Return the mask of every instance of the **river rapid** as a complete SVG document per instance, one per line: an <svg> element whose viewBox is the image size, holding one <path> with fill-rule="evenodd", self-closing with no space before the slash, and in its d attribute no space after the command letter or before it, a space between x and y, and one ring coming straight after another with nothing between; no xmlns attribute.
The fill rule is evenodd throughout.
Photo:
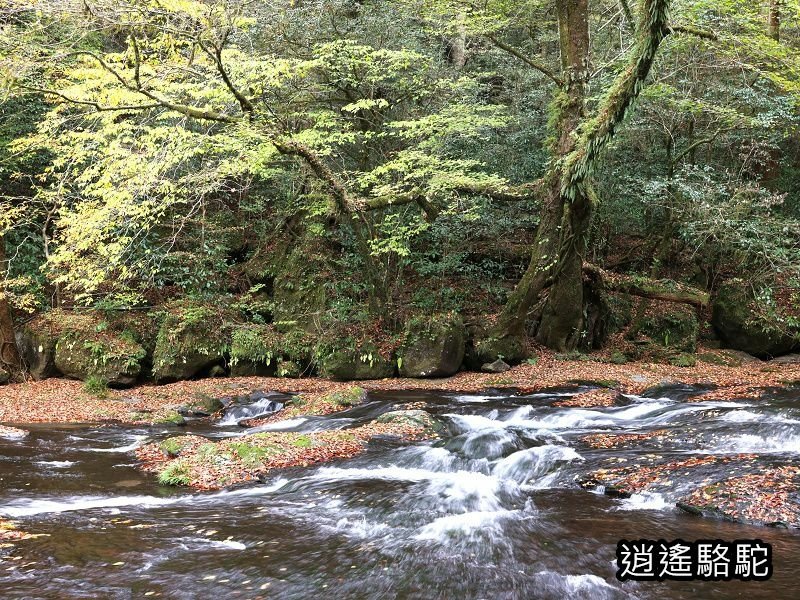
<svg viewBox="0 0 800 600"><path fill-rule="evenodd" d="M639 494L623 499L581 489L575 482L588 471L622 464L648 452L670 459L744 452L759 454L764 463L792 464L800 453L800 390L785 390L759 400L684 402L692 390L677 386L625 398L622 406L595 408L554 407L553 403L586 388L525 395L502 392L473 395L439 392L383 392L370 394L363 405L329 416L295 420L271 428L298 431L353 427L412 401L446 423L446 434L432 442L405 443L389 438L372 440L365 453L353 459L276 473L258 484L207 494L158 486L154 477L137 471L132 451L141 444L175 435L175 427L23 425L31 434L21 440L0 440L0 517L14 520L23 531L42 535L0 552L0 598L303 598L535 599L722 598L800 598L800 532L751 526L692 516L675 508L675 500L690 483L675 474L674 494ZM615 549L619 539L761 539L773 545L774 576L768 582L618 582ZM595 449L580 440L591 433L643 433L664 429L675 434L656 448L645 442L633 448ZM190 421L188 432L213 438L245 434L237 421L258 411L244 405L216 422ZM269 409L279 408L281 397L273 396ZM730 465L717 467L726 475Z"/></svg>

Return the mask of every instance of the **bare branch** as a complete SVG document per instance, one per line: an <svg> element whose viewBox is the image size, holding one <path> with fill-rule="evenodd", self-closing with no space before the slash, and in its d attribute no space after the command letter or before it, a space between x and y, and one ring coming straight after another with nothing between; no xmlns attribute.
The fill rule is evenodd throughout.
<svg viewBox="0 0 800 600"><path fill-rule="evenodd" d="M522 61L529 66L537 70L549 78L559 86L563 86L563 82L552 70L524 55L519 51L491 35L485 35L495 46Z"/></svg>

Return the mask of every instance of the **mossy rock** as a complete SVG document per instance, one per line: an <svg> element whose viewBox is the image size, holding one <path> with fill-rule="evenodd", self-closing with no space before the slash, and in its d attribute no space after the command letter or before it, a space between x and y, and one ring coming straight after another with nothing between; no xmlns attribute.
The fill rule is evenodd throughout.
<svg viewBox="0 0 800 600"><path fill-rule="evenodd" d="M726 346L760 358L769 358L789 353L800 346L800 329L787 326L782 320L778 311L757 310L756 294L751 285L741 280L729 280L718 289L712 304L712 325ZM769 292L768 286L762 286L758 293Z"/></svg>
<svg viewBox="0 0 800 600"><path fill-rule="evenodd" d="M176 411L172 411L158 418L154 422L154 424L161 425L185 426L187 423L184 417Z"/></svg>
<svg viewBox="0 0 800 600"><path fill-rule="evenodd" d="M214 414L224 409L225 405L220 399L204 395L199 395L196 399L179 408L177 411L181 416L202 417L206 417Z"/></svg>
<svg viewBox="0 0 800 600"><path fill-rule="evenodd" d="M651 340L653 344L676 351L692 353L696 352L699 329L699 323L695 310L690 307L681 305L675 305L667 309L649 314L644 317L639 332Z"/></svg>
<svg viewBox="0 0 800 600"><path fill-rule="evenodd" d="M302 376L303 372L301 365L294 361L280 361L276 367L276 376L284 378L298 378Z"/></svg>
<svg viewBox="0 0 800 600"><path fill-rule="evenodd" d="M36 380L42 380L59 374L55 362L55 351L58 338L61 333L60 328L53 326L49 319L39 316L24 326L17 334L17 343L21 356L28 367L29 374Z"/></svg>
<svg viewBox="0 0 800 600"><path fill-rule="evenodd" d="M247 324L232 329L230 354L231 360L231 374L238 376L282 376L280 372L287 373L290 367L285 363L294 363L298 369L297 375L311 371L314 341L306 332L296 329L281 334L273 325Z"/></svg>
<svg viewBox="0 0 800 600"><path fill-rule="evenodd" d="M521 363L527 356L526 342L522 337L510 336L499 338L478 334L468 348L464 360L465 364L470 370L479 371L484 364L492 363L499 359L512 366Z"/></svg>
<svg viewBox="0 0 800 600"><path fill-rule="evenodd" d="M321 282L327 281L330 270L330 253L323 247L320 239L305 235L291 251L284 253L277 269L273 287L273 303L274 321L281 330L299 329L310 333L319 332L319 317L326 310L328 296L325 287Z"/></svg>
<svg viewBox="0 0 800 600"><path fill-rule="evenodd" d="M218 364L222 363L229 346L229 326L225 318L225 313L217 307L203 306L184 306L170 309L163 320L157 338L153 361L153 374L156 381L160 383L189 379Z"/></svg>
<svg viewBox="0 0 800 600"><path fill-rule="evenodd" d="M158 444L158 448L168 456L175 457L179 456L182 450L193 441L193 438L186 436L176 436L165 439Z"/></svg>
<svg viewBox="0 0 800 600"><path fill-rule="evenodd" d="M423 428L426 433L441 433L445 428L443 424L425 411L421 410L399 410L385 413L379 416L376 420L379 423L387 424L391 423Z"/></svg>
<svg viewBox="0 0 800 600"><path fill-rule="evenodd" d="M354 380L364 380L388 378L393 376L395 363L381 356L374 346L366 345L357 349L343 348L335 350L322 359L320 365L320 372L323 376L345 381Z"/></svg>
<svg viewBox="0 0 800 600"><path fill-rule="evenodd" d="M459 316L451 314L442 314L425 317L416 317L407 322L403 343L398 351L398 366L400 375L404 377L445 377L455 374L460 368L464 360L465 350L466 331L462 320Z"/></svg>
<svg viewBox="0 0 800 600"><path fill-rule="evenodd" d="M122 387L134 385L142 370L142 361L146 355L144 348L136 342L116 336L107 332L100 333L89 331L78 332L71 331L63 334L56 343L54 361L58 370L67 377L84 381L93 378L106 382L113 387Z"/></svg>
<svg viewBox="0 0 800 600"><path fill-rule="evenodd" d="M282 357L282 346L280 334L270 325L249 324L240 326L232 330L230 351L231 363L231 375L236 376L272 376L276 374L278 360Z"/></svg>

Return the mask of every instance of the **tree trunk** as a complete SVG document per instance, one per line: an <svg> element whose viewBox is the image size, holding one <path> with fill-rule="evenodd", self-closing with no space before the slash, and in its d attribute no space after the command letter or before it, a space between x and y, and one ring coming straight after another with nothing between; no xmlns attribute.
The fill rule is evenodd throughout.
<svg viewBox="0 0 800 600"><path fill-rule="evenodd" d="M548 175L542 213L528 269L507 302L491 337L499 339L524 335L528 314L546 288L550 288L539 322L536 341L559 351L574 348L579 341L584 319L584 303L582 267L594 205L589 179L601 151L611 138L633 101L639 94L648 75L660 43L667 32L667 10L671 0L643 0L642 19L637 30L637 43L628 66L611 85L591 119L587 119L584 111L589 55L588 0L556 0L562 61L562 80L564 84L554 101L558 112L554 167Z"/></svg>
<svg viewBox="0 0 800 600"><path fill-rule="evenodd" d="M562 194L563 171L558 167L548 177L545 199L528 269L509 300L498 324L502 336L521 336L524 332L529 310L546 287L552 286L539 324L538 341L549 347L560 350L575 344L582 320L583 300L581 268L586 219L590 218L588 198L583 195L572 202ZM588 20L588 0L558 0L557 7L564 87L555 101L558 105L557 134L554 152L560 159L568 155L575 149L576 129L585 117L584 109L588 69L589 37Z"/></svg>
<svg viewBox="0 0 800 600"><path fill-rule="evenodd" d="M780 41L781 13L781 7L783 0L769 0L768 29L768 36L776 41Z"/></svg>
<svg viewBox="0 0 800 600"><path fill-rule="evenodd" d="M21 370L21 361L15 338L15 334L11 312L4 285L7 275L7 261L6 257L4 236L0 235L0 366L17 373Z"/></svg>

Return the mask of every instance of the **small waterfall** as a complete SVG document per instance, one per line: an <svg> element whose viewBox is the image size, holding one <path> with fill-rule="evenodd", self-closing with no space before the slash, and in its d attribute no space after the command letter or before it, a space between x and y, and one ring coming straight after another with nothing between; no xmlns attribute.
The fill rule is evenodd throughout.
<svg viewBox="0 0 800 600"><path fill-rule="evenodd" d="M233 404L226 408L223 418L218 421L217 425L222 427L235 426L244 420L265 417L270 415L284 408L284 404L273 399L268 396L264 396L251 403L242 405L237 404Z"/></svg>

